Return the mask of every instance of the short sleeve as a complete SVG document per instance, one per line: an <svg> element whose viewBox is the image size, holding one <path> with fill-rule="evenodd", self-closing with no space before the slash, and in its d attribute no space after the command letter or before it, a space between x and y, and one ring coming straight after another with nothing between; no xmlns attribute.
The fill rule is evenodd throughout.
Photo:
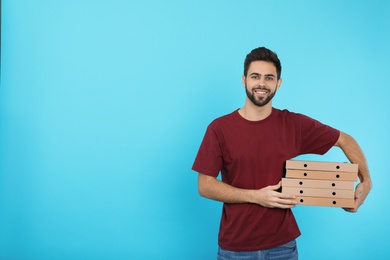
<svg viewBox="0 0 390 260"><path fill-rule="evenodd" d="M221 169L223 164L223 160L222 153L219 140L218 139L217 134L211 123L208 127L205 134L197 155L193 164L192 169L200 173L212 176L217 177Z"/></svg>
<svg viewBox="0 0 390 260"><path fill-rule="evenodd" d="M301 154L318 154L322 155L326 153L337 141L340 135L340 131L311 118L304 115L299 114L300 118L300 123L301 129L300 133L301 139Z"/></svg>

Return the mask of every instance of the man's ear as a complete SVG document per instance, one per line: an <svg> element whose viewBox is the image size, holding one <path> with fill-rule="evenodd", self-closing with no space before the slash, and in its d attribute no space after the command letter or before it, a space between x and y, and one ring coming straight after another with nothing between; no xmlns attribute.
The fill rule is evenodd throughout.
<svg viewBox="0 0 390 260"><path fill-rule="evenodd" d="M282 78L279 78L277 84L277 89L279 89L282 83Z"/></svg>
<svg viewBox="0 0 390 260"><path fill-rule="evenodd" d="M246 76L244 75L242 75L242 84L244 87L245 89L246 80Z"/></svg>

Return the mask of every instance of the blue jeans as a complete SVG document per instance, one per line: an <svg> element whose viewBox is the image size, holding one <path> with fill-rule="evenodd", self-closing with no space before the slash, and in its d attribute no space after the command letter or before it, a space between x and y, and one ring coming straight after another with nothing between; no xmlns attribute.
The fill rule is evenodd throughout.
<svg viewBox="0 0 390 260"><path fill-rule="evenodd" d="M296 242L297 241L293 240L292 241L277 247L269 249L256 251L242 252L237 252L229 251L225 250L220 247L218 249L218 260L298 260L298 254Z"/></svg>

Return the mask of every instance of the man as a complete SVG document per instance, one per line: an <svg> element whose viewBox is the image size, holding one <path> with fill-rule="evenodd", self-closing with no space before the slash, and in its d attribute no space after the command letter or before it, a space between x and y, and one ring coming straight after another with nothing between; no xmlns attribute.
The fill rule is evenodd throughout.
<svg viewBox="0 0 390 260"><path fill-rule="evenodd" d="M355 207L344 210L355 213L363 203L372 186L365 157L357 142L350 136L333 128L301 114L292 113L287 110L279 110L272 107L272 100L282 83L280 61L275 53L264 47L260 47L251 51L246 57L244 64L244 73L242 80L247 96L243 107L229 114L214 120L208 127L194 163L192 169L198 173L198 188L201 196L223 202L223 209L218 240L218 259L240 259L245 256L249 259L297 259L298 255L295 240L301 234L291 210L297 204L293 196L280 193L281 179L284 173L285 161L302 154L324 154L333 146L340 147L351 162L359 165L358 173L360 182L355 191ZM222 176L222 181L216 179L220 171Z"/></svg>

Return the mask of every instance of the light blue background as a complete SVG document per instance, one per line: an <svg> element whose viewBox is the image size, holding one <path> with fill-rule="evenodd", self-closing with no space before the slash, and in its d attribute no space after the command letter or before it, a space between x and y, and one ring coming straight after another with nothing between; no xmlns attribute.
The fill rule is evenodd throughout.
<svg viewBox="0 0 390 260"><path fill-rule="evenodd" d="M190 169L208 123L216 117L229 113L243 105L245 96L241 81L244 56L255 47L266 46L277 52L282 62L283 84L274 101L275 106L306 114L354 136L366 153L374 184L372 192L357 214L346 213L342 209L300 206L293 210L303 234L298 240L301 259L388 259L389 213L389 195L388 182L390 108L389 52L390 2L385 0L349 1L326 0L322 1L216 1L34 0L2 0L2 63L0 97L0 259L215 259L221 204L200 197L197 192L197 174ZM345 157L337 148L322 157L306 156L302 158L315 160L346 161Z"/></svg>

